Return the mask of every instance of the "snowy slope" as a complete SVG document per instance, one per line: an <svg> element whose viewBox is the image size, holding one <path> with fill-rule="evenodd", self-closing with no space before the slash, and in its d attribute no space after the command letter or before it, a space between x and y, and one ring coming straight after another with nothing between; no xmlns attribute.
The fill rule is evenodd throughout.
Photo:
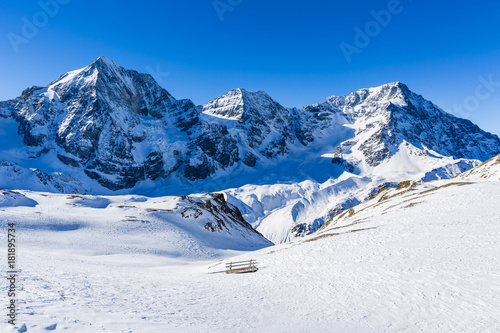
<svg viewBox="0 0 500 333"><path fill-rule="evenodd" d="M477 180L500 180L500 155L496 155L498 156L494 157L480 165L456 177L462 179Z"/></svg>
<svg viewBox="0 0 500 333"><path fill-rule="evenodd" d="M33 202L25 202L23 207L2 206L2 213L18 221L20 280L19 302L21 306L17 328L24 324L29 332L44 331L48 327L74 332L235 332L244 331L287 332L498 332L500 328L500 271L498 263L500 244L500 220L497 208L500 204L500 181L473 182L455 179L435 181L418 185L407 181L396 188L382 191L372 199L339 216L319 231L300 242L279 245L219 261L187 263L186 258L207 258L211 255L200 255L197 247L183 249L181 256L171 250L169 240L178 239L161 227L166 218L151 231L136 232L145 227L138 221L120 221L128 231L135 228L136 236L120 232L114 227L116 218L108 216L91 222L75 221L75 215L63 216L69 203L86 214L93 210L114 211L127 210L139 219L145 218L132 208L119 208L114 205L135 205L145 207L168 208L172 200L162 204L138 197L110 198L89 197L68 199L64 196L23 192L19 194L40 203L34 210L48 214L48 201L56 202L54 214L59 216L53 226L33 212ZM232 275L206 273L221 270L225 262L250 258L258 260L260 269L256 274ZM4 332L18 332L2 323ZM225 258L229 253L218 252L216 256Z"/></svg>
<svg viewBox="0 0 500 333"><path fill-rule="evenodd" d="M411 145L403 143L394 155L370 171L361 172L357 175L340 169L338 177L329 179L323 182L313 181L306 181L290 184L258 185L249 185L223 191L228 195L230 202L241 210L246 220L265 236L276 244L290 241L314 232L322 225L340 211L347 209L365 200L375 191L384 186L395 186L403 179L409 179L417 181L425 181L451 178L479 164L479 162L464 159L456 160L450 157L440 156L436 152L422 151Z"/></svg>
<svg viewBox="0 0 500 333"><path fill-rule="evenodd" d="M118 253L155 254L186 260L197 260L217 257L226 250L251 250L271 245L271 243L253 229L243 218L237 209L227 203L222 195L212 194L190 196L149 198L140 196L117 196L67 195L38 192L1 190L0 195L0 216L3 224L7 221L16 221L23 238L36 239L43 238L47 245L77 253L83 252L94 255L106 255ZM101 243L99 247L88 246L94 242Z"/></svg>

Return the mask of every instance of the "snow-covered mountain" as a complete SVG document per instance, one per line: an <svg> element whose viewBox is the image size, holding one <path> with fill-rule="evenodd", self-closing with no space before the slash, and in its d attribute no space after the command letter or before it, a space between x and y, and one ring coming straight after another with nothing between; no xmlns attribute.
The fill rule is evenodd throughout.
<svg viewBox="0 0 500 333"><path fill-rule="evenodd" d="M342 97L333 96L320 103L300 108L285 108L264 92L249 92L243 89L236 89L202 106L196 106L189 100L176 100L149 75L127 70L103 56L87 67L67 73L45 87L29 87L18 98L0 103L1 176L0 186L67 193L167 195L225 191L226 198L242 211L246 220L275 242L281 242L313 232L336 213L363 200L379 187L407 179L428 180L453 177L500 153L500 138L483 131L469 121L452 116L398 82L368 89L362 89Z"/></svg>
<svg viewBox="0 0 500 333"><path fill-rule="evenodd" d="M370 194L385 186L395 186L402 180L426 181L451 178L477 165L498 149L498 137L484 132L467 120L457 118L446 113L422 97L409 91L407 87L399 82L375 88L359 90L347 96L329 98L323 103L302 108L314 115L305 121L309 140L304 141L309 150L302 154L303 162L294 161L297 170L309 170L309 180L283 184L248 185L225 191L244 214L245 218L267 237L277 244L312 233L334 215L368 198ZM293 170L280 165L280 170ZM330 165L323 164L326 159Z"/></svg>
<svg viewBox="0 0 500 333"><path fill-rule="evenodd" d="M13 156L14 163L18 160L33 159L38 160L50 155L43 167L51 172L55 169L63 170L72 175L82 171L87 175L83 179L95 179L102 187L113 190L133 187L138 181L166 176L174 169L176 164L172 157L163 159L164 156L175 156L176 148L182 152L187 140L178 140L187 136L182 131L190 114L197 113L196 107L189 101L177 101L165 90L158 85L151 76L124 69L104 57L100 57L92 64L80 70L67 73L46 87L32 87L24 91L20 97L15 100L2 103L2 115L13 118L17 121L25 150L23 156Z"/></svg>
<svg viewBox="0 0 500 333"><path fill-rule="evenodd" d="M19 98L0 103L0 114L4 119L1 127L16 127L19 138L9 136L10 146L2 149L3 159L26 168L40 167L40 171L53 174L56 170L79 180L92 179L98 182L82 181L89 184L84 190L95 192L109 190L148 188L147 182L167 179L187 191L205 185L222 174L229 174L236 179L241 175L253 176L251 180L256 181L264 177L269 184L277 181L314 178L317 170L296 170L296 174L273 172L269 177L269 170L287 161L295 167L297 160L321 159L329 152L339 166L360 172L373 169L397 154L401 144L411 144L416 153L435 153L456 158L485 160L500 152L500 140L495 136L484 132L470 122L447 114L399 82L372 89L364 89L343 97L330 97L325 102L300 109L283 107L264 92L249 92L243 89L236 89L198 108L189 100L176 100L149 75L127 70L104 57L100 57L90 66L64 74L46 87L32 87L25 90ZM248 179L239 182L232 179L224 182L226 187L248 184ZM331 169L323 168L324 179L336 174Z"/></svg>

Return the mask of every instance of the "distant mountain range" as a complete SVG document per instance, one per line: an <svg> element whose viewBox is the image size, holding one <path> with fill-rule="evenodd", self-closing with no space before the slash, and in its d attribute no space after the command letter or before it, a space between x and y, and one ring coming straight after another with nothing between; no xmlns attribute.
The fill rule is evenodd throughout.
<svg viewBox="0 0 500 333"><path fill-rule="evenodd" d="M495 135L485 132L468 120L458 118L445 112L398 81L375 88L362 89L342 97L333 96L320 103L300 108L285 108L264 92L249 92L243 89L233 90L203 106L198 106L189 100L177 100L149 75L125 69L105 57L101 57L85 68L67 73L45 87L29 87L18 98L0 103L0 187L67 193L164 195L224 191L228 201L240 209L247 220L263 234L274 242L281 242L313 232L334 214L363 200L379 187L409 179L428 180L453 177L500 153L500 139Z"/></svg>

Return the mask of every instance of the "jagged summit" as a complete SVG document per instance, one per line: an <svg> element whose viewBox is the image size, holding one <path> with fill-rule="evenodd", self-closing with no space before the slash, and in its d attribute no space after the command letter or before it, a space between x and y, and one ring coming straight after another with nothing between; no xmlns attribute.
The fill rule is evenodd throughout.
<svg viewBox="0 0 500 333"><path fill-rule="evenodd" d="M411 93L411 91L406 84L399 81L395 81L378 86L363 88L357 90L347 95L340 96L336 95L332 95L326 98L326 100L330 99L334 99L342 97L346 97L354 94L371 93L383 92L384 94L392 89L393 92Z"/></svg>
<svg viewBox="0 0 500 333"><path fill-rule="evenodd" d="M90 66L109 67L121 67L113 61L108 58L104 56L99 56Z"/></svg>
<svg viewBox="0 0 500 333"><path fill-rule="evenodd" d="M49 84L49 86L56 86L61 84L66 83L79 78L86 77L94 76L94 82L99 72L102 74L109 74L114 73L110 71L118 72L125 69L111 60L103 56L100 56L93 62L89 65L85 67L78 70L71 71L64 74L58 79Z"/></svg>
<svg viewBox="0 0 500 333"><path fill-rule="evenodd" d="M415 99L416 96L421 97L421 96L415 94L404 84L400 82L394 82L375 87L360 89L344 96L331 96L326 99L325 102L312 105L315 106L324 106L332 108L346 108L347 113L353 114L353 112L349 112L348 108L352 108L362 102L374 102L381 106L390 103L405 106L411 101ZM358 114L363 113L364 109L359 108L355 113Z"/></svg>
<svg viewBox="0 0 500 333"><path fill-rule="evenodd" d="M246 118L257 115L267 117L273 116L275 109L281 105L276 102L264 91L260 91L250 92L242 88L237 88L217 98L203 106L203 113L213 116L230 120L244 121Z"/></svg>
<svg viewBox="0 0 500 333"><path fill-rule="evenodd" d="M102 56L95 60L92 64L81 69L69 72L63 75L57 80L48 85L48 89L55 91L62 100L80 94L86 94L92 91L96 96L98 92L104 95L112 95L114 100L118 101L120 99L127 103L134 102L138 97L141 98L145 91L152 92L154 98L160 98L169 102L174 99L171 95L156 82L151 75L138 73L137 71L125 69L106 57ZM135 108L140 107L136 105Z"/></svg>
<svg viewBox="0 0 500 333"><path fill-rule="evenodd" d="M333 114L342 116L350 123L358 124L359 134L364 133L364 137L368 137L359 147L363 152L369 165L376 166L396 152L391 146L399 145L404 141L408 142L417 147L426 147L447 156L453 156L457 158L471 158L482 160L490 158L493 151L497 150L500 142L499 138L495 135L481 131L478 127L468 120L456 117L444 111L420 95L413 92L404 84L400 82L394 82L377 87L358 90L348 95L339 97L334 96L330 97L324 102L305 107L306 111L324 114ZM338 150L340 152L346 151L341 144Z"/></svg>
<svg viewBox="0 0 500 333"><path fill-rule="evenodd" d="M394 87L401 90L401 91L410 92L410 90L406 84L400 81L393 81L395 82L391 82L384 84L381 85L377 87L368 88L371 89L389 89Z"/></svg>

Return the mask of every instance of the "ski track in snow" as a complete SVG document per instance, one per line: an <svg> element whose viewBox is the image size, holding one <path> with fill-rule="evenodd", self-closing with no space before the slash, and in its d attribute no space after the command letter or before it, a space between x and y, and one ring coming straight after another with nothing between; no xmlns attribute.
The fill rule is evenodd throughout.
<svg viewBox="0 0 500 333"><path fill-rule="evenodd" d="M8 219L18 220L19 311L17 329L26 324L27 332L42 332L50 330L73 332L391 332L498 332L500 328L500 266L498 261L500 245L500 183L487 181L448 186L453 180L425 184L396 196L369 210L361 211L335 225L328 226L300 242L279 245L254 252L214 251L212 259L192 256L188 250L176 256L157 252L162 246L169 248L172 241L176 247L196 246L182 234L172 233L170 238L155 242L155 233L135 233L137 244L124 245L131 239L106 213L108 208L83 208L88 212L102 211L103 221L86 221L96 217L82 216L78 222L60 205L53 208L63 222L51 222L35 212L41 208L2 206L2 225ZM256 258L261 269L255 274L230 275L206 273L223 269L225 261ZM37 228L35 224L74 225L75 229ZM2 332L18 332L4 324ZM140 241L145 245L141 251L135 251ZM356 208L360 209L373 203L367 201ZM58 200L49 196L46 201ZM30 222L23 228L23 220Z"/></svg>

